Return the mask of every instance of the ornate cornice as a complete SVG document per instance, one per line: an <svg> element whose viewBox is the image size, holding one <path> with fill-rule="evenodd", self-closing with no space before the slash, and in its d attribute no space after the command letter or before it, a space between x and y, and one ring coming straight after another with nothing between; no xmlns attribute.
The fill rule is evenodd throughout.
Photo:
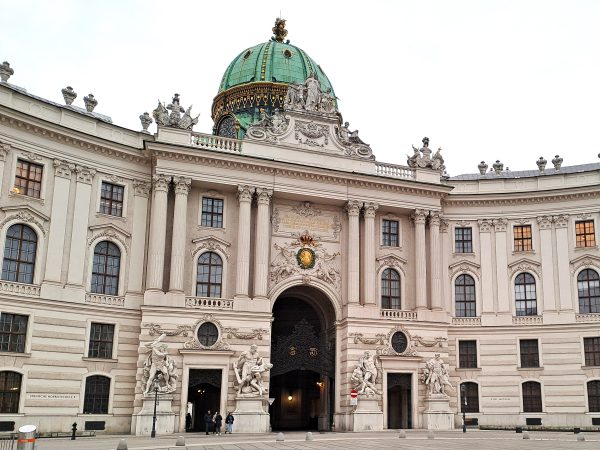
<svg viewBox="0 0 600 450"><path fill-rule="evenodd" d="M570 262L571 268L571 274L575 274L577 272L581 269L592 268L596 270L600 267L600 257L593 255L583 255L575 259Z"/></svg>
<svg viewBox="0 0 600 450"><path fill-rule="evenodd" d="M444 205L461 206L502 206L530 204L539 204L553 202L569 201L585 199L595 199L600 198L600 190L588 191L568 192L571 188L561 192L557 192L547 193L543 191L532 191L523 193L523 197L499 198L473 198L478 194L473 194L473 197L468 198L461 193L461 198L454 198L450 195L444 197L443 202ZM534 196L531 194L540 194Z"/></svg>
<svg viewBox="0 0 600 450"><path fill-rule="evenodd" d="M227 250L226 250L231 244L215 236L206 236L208 237L203 237L192 240L192 243L197 244L197 247L191 251L192 258L199 252L203 250L212 251L217 251L224 255L226 259L229 259L229 254Z"/></svg>
<svg viewBox="0 0 600 450"><path fill-rule="evenodd" d="M479 281L480 275L480 265L470 261L466 260L462 260L452 264L448 268L448 275L450 279L454 278L458 274L467 274L474 275Z"/></svg>
<svg viewBox="0 0 600 450"><path fill-rule="evenodd" d="M523 272L532 272L536 274L539 280L541 277L541 265L539 262L526 258L522 258L507 265L510 270L510 277L512 278L516 273Z"/></svg>
<svg viewBox="0 0 600 450"><path fill-rule="evenodd" d="M16 220L16 221L28 223L36 225L41 231L44 236L48 233L42 221L43 220L47 221L47 218L31 208L27 206L22 206L16 213L11 215L7 215L0 223L0 229L4 227L5 224L11 221ZM14 209L12 208L2 208L2 210L7 211Z"/></svg>

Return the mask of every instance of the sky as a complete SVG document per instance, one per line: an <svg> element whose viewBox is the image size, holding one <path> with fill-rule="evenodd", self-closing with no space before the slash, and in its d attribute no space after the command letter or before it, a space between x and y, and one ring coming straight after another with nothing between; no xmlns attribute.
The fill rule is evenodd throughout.
<svg viewBox="0 0 600 450"><path fill-rule="evenodd" d="M211 106L225 68L242 50L270 39L275 18L281 14L287 21L288 39L311 56L324 69L335 88L341 114L372 148L378 161L405 165L407 154L427 136L433 149L441 147L449 175L477 172L477 164L484 159L490 166L497 159L512 171L534 169L540 155L550 161L557 153L564 158L563 166L599 162L600 133L600 1L566 0L476 0L266 1L52 0L0 0L0 61L9 61L16 74L8 81L46 99L63 103L61 89L69 84L79 94L74 104L83 107L83 97L92 92L99 103L95 111L112 117L114 124L140 131L139 114L155 109L158 99L169 102L174 92L180 93L182 106L194 105L193 112L202 116L194 131L212 133Z"/></svg>

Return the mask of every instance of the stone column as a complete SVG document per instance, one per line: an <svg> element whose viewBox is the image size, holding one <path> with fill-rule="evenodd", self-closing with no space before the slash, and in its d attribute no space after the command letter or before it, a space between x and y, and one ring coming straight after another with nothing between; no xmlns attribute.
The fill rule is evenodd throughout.
<svg viewBox="0 0 600 450"><path fill-rule="evenodd" d="M72 231L70 236L71 244L70 251L67 283L70 285L83 285L84 281L84 272L87 241L88 225L89 221L91 197L91 185L96 171L87 167L81 166L76 166L75 169L77 176L73 223Z"/></svg>
<svg viewBox="0 0 600 450"><path fill-rule="evenodd" d="M363 297L363 303L371 305L377 304L377 298L375 290L376 285L375 274L375 244L376 240L375 231L375 220L376 212L379 206L378 204L372 202L364 203L364 218L363 255L363 272L364 276Z"/></svg>
<svg viewBox="0 0 600 450"><path fill-rule="evenodd" d="M359 248L360 243L359 236L359 225L360 203L354 200L347 201L346 209L348 214L349 223L348 228L348 233L347 270L348 274L347 291L348 303L358 303L360 299L360 271Z"/></svg>
<svg viewBox="0 0 600 450"><path fill-rule="evenodd" d="M496 272L497 287L498 313L510 313L511 310L510 303L512 296L509 296L508 286L509 284L508 276L507 233L507 219L494 219L493 223L495 231L495 250Z"/></svg>
<svg viewBox="0 0 600 450"><path fill-rule="evenodd" d="M248 297L249 283L250 238L251 212L251 201L256 188L241 184L238 188L239 214L237 248L237 266L236 289L236 296Z"/></svg>
<svg viewBox="0 0 600 450"><path fill-rule="evenodd" d="M129 291L141 293L143 289L143 276L145 251L148 205L148 198L151 187L151 182L133 180L133 212L130 216L132 220L131 250L128 263L129 270L128 289Z"/></svg>
<svg viewBox="0 0 600 450"><path fill-rule="evenodd" d="M6 192L3 187L2 182L3 184L3 177L5 165L6 156L7 156L11 148L10 144L0 142L0 192Z"/></svg>
<svg viewBox="0 0 600 450"><path fill-rule="evenodd" d="M257 214L255 241L254 281L254 297L266 297L268 288L269 266L270 238L270 202L273 192L272 190L265 188L257 188L256 190L258 207Z"/></svg>
<svg viewBox="0 0 600 450"><path fill-rule="evenodd" d="M148 256L147 275L147 290L153 290L162 291L163 287L163 281L164 261L166 238L167 206L167 200L170 179L163 175L153 175L153 199L151 207L151 214Z"/></svg>
<svg viewBox="0 0 600 450"><path fill-rule="evenodd" d="M62 267L65 244L65 233L67 218L67 212L70 186L72 173L75 169L75 164L59 160L54 160L55 175L52 199L52 205L49 236L48 240L47 259L44 280L49 282L60 283L61 279Z"/></svg>
<svg viewBox="0 0 600 450"><path fill-rule="evenodd" d="M441 266L440 237L440 212L432 212L429 219L430 233L430 264L431 272L430 276L431 296L431 308L434 310L442 310L441 292L442 290L441 283Z"/></svg>
<svg viewBox="0 0 600 450"><path fill-rule="evenodd" d="M552 233L552 218L549 216L539 216L537 220L540 232L540 251L542 264L541 271L542 275L543 299L543 311L553 312L557 311L557 304L554 289L554 263L553 256Z"/></svg>
<svg viewBox="0 0 600 450"><path fill-rule="evenodd" d="M569 265L569 239L568 228L569 216L565 214L553 217L556 231L556 244L555 246L557 254L559 295L559 305L560 311L573 311L574 308L571 294L571 275Z"/></svg>
<svg viewBox="0 0 600 450"><path fill-rule="evenodd" d="M481 280L482 302L482 314L492 314L495 312L494 303L493 278L493 273L494 269L493 264L492 254L491 233L492 221L487 219L478 219L480 238L481 260Z"/></svg>
<svg viewBox="0 0 600 450"><path fill-rule="evenodd" d="M183 292L183 283L185 263L186 256L185 253L187 222L187 208L188 196L191 185L191 179L182 177L174 179L175 201L173 222L171 256L169 291L174 292Z"/></svg>
<svg viewBox="0 0 600 450"><path fill-rule="evenodd" d="M442 218L440 220L441 246L442 249L441 254L441 264L442 266L440 278L445 281L441 282L441 287L442 309L451 314L450 300L452 296L449 288L454 288L449 286L448 270L450 251L450 242L448 230L449 226L448 221Z"/></svg>
<svg viewBox="0 0 600 450"><path fill-rule="evenodd" d="M426 256L425 229L426 215L424 210L417 208L411 217L415 225L415 275L416 309L427 309L427 279Z"/></svg>

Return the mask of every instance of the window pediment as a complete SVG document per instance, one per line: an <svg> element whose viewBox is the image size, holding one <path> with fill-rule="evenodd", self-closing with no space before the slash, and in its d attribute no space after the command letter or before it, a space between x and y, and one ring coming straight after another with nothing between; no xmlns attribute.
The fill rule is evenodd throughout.
<svg viewBox="0 0 600 450"><path fill-rule="evenodd" d="M527 258L522 258L509 264L508 263L508 267L512 276L519 272L534 272L540 279L540 272L541 264L534 260Z"/></svg>
<svg viewBox="0 0 600 450"><path fill-rule="evenodd" d="M570 261L571 270L571 274L576 273L579 269L584 268L591 268L600 267L600 257L593 255L582 255Z"/></svg>
<svg viewBox="0 0 600 450"><path fill-rule="evenodd" d="M454 263L448 266L449 270L449 278L451 279L458 274L467 273L471 274L475 274L475 275L479 281L480 275L480 265L471 261L467 260L462 260Z"/></svg>
<svg viewBox="0 0 600 450"><path fill-rule="evenodd" d="M376 258L378 265L378 271L383 267L394 267L402 269L407 263L406 259L403 258L395 254L387 254Z"/></svg>
<svg viewBox="0 0 600 450"><path fill-rule="evenodd" d="M104 237L109 239L113 239L121 243L123 247L128 251L129 247L126 241L131 237L130 233L121 228L116 225L110 223L108 224L96 225L88 227L89 231L91 232L91 236L88 240L88 246L91 246L93 242L100 238Z"/></svg>
<svg viewBox="0 0 600 450"><path fill-rule="evenodd" d="M196 247L191 253L193 257L197 255L200 251L205 249L209 251L217 251L224 255L226 259L229 259L229 253L227 249L231 244L224 240L218 237L210 235L212 236L201 237L192 240L192 243L196 245Z"/></svg>
<svg viewBox="0 0 600 450"><path fill-rule="evenodd" d="M0 223L0 228L10 221L15 220L36 225L46 237L47 231L44 225L51 219L48 216L44 215L28 205L17 205L15 206L5 206L0 208L6 215Z"/></svg>

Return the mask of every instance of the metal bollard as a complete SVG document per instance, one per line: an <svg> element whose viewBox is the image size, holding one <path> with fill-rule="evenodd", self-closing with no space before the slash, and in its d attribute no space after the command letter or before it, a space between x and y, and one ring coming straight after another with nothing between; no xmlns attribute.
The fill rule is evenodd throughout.
<svg viewBox="0 0 600 450"><path fill-rule="evenodd" d="M72 431L71 440L75 440L76 438L77 424L75 421L72 426Z"/></svg>
<svg viewBox="0 0 600 450"><path fill-rule="evenodd" d="M20 427L18 431L17 450L34 450L36 441L36 434L37 428L33 425L25 425Z"/></svg>

